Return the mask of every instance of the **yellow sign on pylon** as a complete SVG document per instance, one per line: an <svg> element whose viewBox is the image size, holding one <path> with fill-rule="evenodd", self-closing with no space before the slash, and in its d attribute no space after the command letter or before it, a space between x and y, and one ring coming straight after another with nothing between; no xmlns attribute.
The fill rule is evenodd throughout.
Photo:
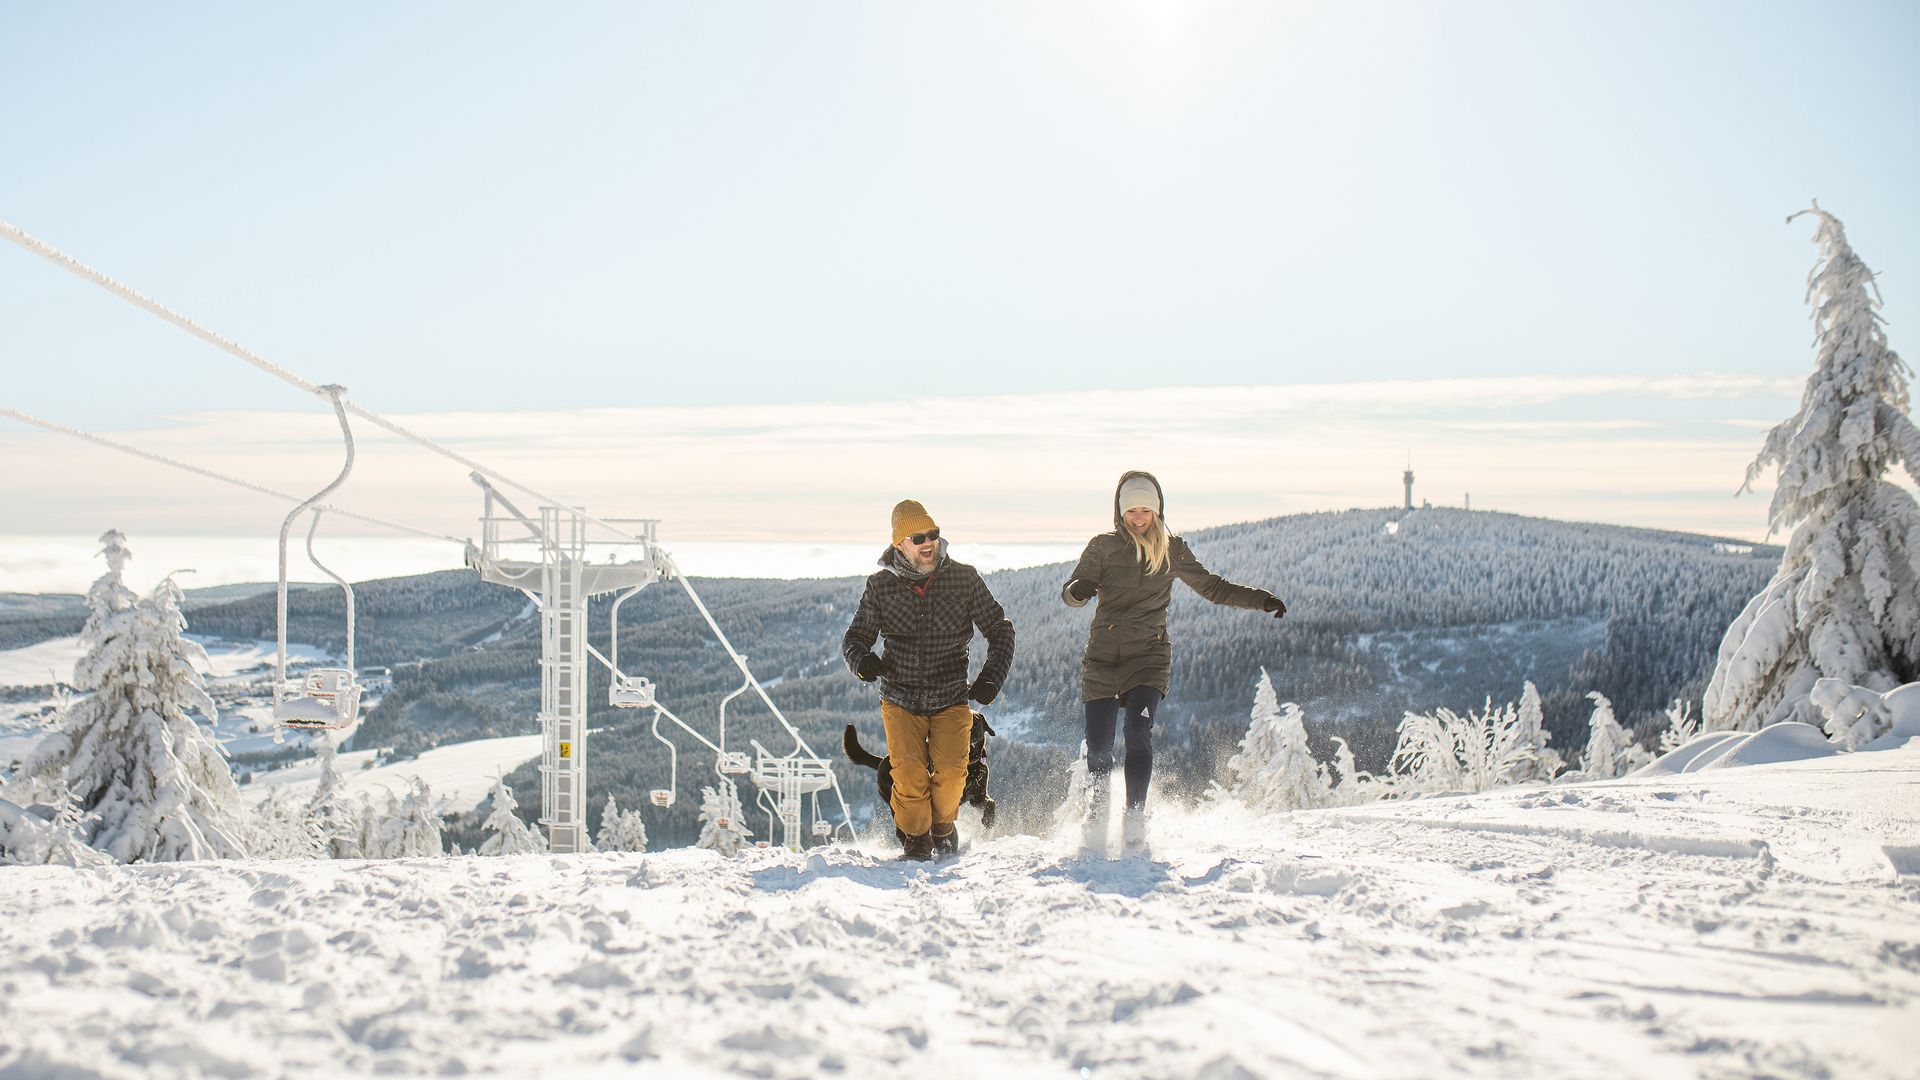
<svg viewBox="0 0 1920 1080"><path fill-rule="evenodd" d="M571 758L571 743L563 740L559 745L559 756L563 759Z"/></svg>

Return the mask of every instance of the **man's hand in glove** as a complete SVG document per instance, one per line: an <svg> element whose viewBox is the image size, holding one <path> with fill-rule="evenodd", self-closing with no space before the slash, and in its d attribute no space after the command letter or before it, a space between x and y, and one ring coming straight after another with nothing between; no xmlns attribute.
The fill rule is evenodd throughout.
<svg viewBox="0 0 1920 1080"><path fill-rule="evenodd" d="M973 682L969 692L970 699L984 706L990 705L997 696L999 685L982 676Z"/></svg>

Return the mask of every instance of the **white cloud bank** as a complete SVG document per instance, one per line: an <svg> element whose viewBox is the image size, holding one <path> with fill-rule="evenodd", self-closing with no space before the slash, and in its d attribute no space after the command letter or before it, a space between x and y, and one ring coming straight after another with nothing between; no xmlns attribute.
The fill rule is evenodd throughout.
<svg viewBox="0 0 1920 1080"><path fill-rule="evenodd" d="M1413 457L1417 499L1542 516L1674 528L1757 539L1765 533L1765 498L1731 498L1759 442L1758 429L1791 412L1799 379L1691 374L1666 376L1556 376L951 396L952 386L930 381L922 394L885 402L418 414L391 418L522 482L608 516L662 518L662 540L865 546L884 541L888 508L900 497L922 498L954 539L986 544L1068 544L1108 526L1111 485L1123 469L1149 468L1167 484L1170 520L1183 529L1296 512L1398 504L1406 458ZM111 526L134 534L272 537L286 504L36 429L7 424L0 432L0 499L10 511L0 528L13 535L93 535ZM304 413L189 413L144 430L104 433L150 451L296 493L318 489L340 465L334 420L318 408ZM361 423L355 475L331 501L345 508L448 536L472 535L481 500L462 467ZM0 591L24 579L31 552L0 551ZM413 568L424 549L389 545L396 573ZM327 533L370 533L372 527L334 519Z"/></svg>

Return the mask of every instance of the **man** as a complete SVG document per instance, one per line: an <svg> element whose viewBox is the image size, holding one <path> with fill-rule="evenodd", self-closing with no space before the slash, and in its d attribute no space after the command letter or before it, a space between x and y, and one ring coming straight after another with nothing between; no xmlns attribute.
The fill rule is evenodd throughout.
<svg viewBox="0 0 1920 1080"><path fill-rule="evenodd" d="M905 837L903 858L919 861L957 852L956 818L966 777L972 711L967 699L990 705L1009 671L1014 651L1014 628L974 567L950 559L938 526L919 502L905 499L892 509L892 543L879 560L883 569L870 576L857 611L842 641L843 658L861 681L880 680L883 720L893 779L891 806L896 826ZM988 642L988 654L979 676L968 683L968 649L976 627ZM872 651L878 638L885 638L884 653Z"/></svg>

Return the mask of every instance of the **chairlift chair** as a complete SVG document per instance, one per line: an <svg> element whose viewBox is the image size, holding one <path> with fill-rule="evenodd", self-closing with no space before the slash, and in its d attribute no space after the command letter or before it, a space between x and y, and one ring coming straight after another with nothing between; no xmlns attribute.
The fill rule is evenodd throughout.
<svg viewBox="0 0 1920 1080"><path fill-rule="evenodd" d="M720 753L717 764L717 768L720 773L727 775L744 775L752 771L751 761L746 753L734 751Z"/></svg>
<svg viewBox="0 0 1920 1080"><path fill-rule="evenodd" d="M615 674L612 678L609 690L609 704L617 708L647 708L655 705L655 690L652 681L644 676L628 676Z"/></svg>
<svg viewBox="0 0 1920 1080"><path fill-rule="evenodd" d="M616 708L647 708L655 705L654 684L645 676L626 676L619 667L619 611L622 604L645 586L635 586L621 593L613 602L609 615L609 643L610 657L606 662L610 672L609 705Z"/></svg>
<svg viewBox="0 0 1920 1080"><path fill-rule="evenodd" d="M351 726L357 718L362 687L356 683L351 670L342 668L323 668L307 671L298 694L283 697L274 704L274 716L282 726L298 729L339 730Z"/></svg>
<svg viewBox="0 0 1920 1080"><path fill-rule="evenodd" d="M309 730L338 730L350 727L358 720L362 687L354 680L355 602L351 583L318 560L313 543L323 511L314 509L307 539L307 553L311 562L342 588L345 602L346 628L346 667L311 669L299 682L289 682L286 675L287 601L287 549L289 533L297 518L343 484L351 473L355 456L355 444L342 399L346 389L335 384L321 388L331 399L345 444L345 463L336 478L289 513L280 527L278 544L277 635L274 717L284 727Z"/></svg>
<svg viewBox="0 0 1920 1080"><path fill-rule="evenodd" d="M661 709L656 705L651 730L653 737L667 747L670 765L669 788L650 790L649 798L653 805L664 808L673 806L676 800L677 780L677 748L673 742L660 734L658 725L662 716Z"/></svg>

